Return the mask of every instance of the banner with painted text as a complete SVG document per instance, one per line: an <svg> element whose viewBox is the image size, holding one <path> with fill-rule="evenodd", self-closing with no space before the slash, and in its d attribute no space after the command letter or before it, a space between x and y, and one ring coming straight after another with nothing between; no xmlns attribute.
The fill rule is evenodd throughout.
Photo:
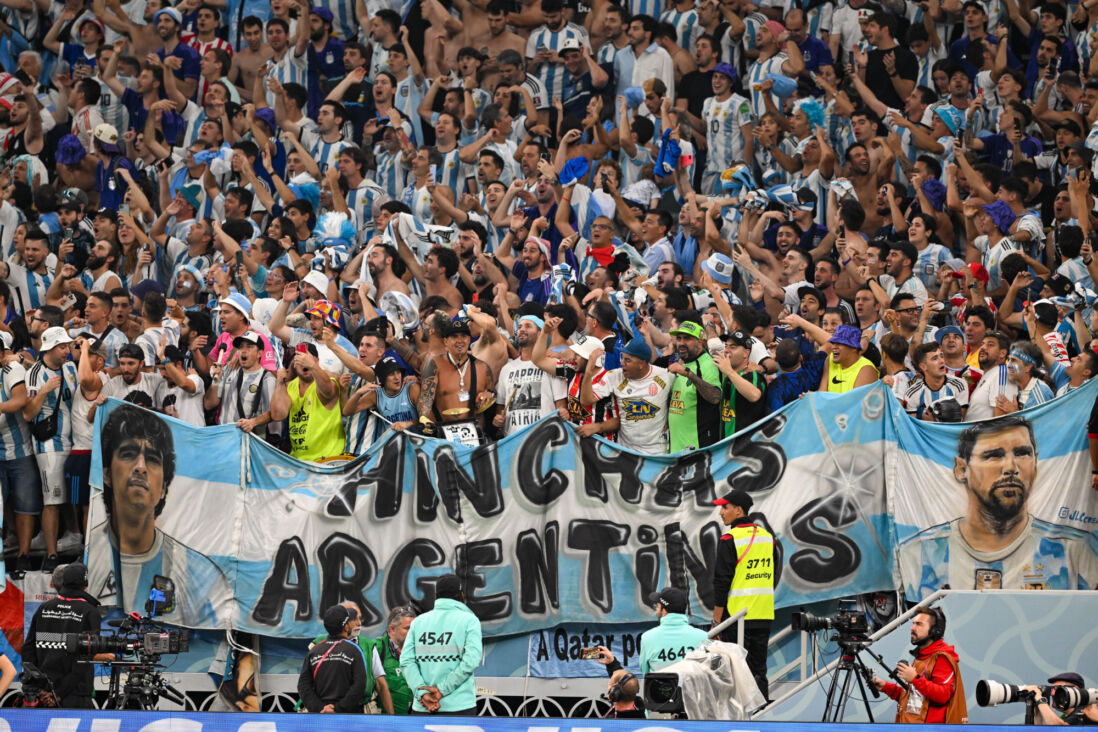
<svg viewBox="0 0 1098 732"><path fill-rule="evenodd" d="M971 491L953 474L961 426L915 422L904 413L886 386L874 385L843 396L810 394L743 433L705 450L674 456L642 456L600 439L581 439L558 417L547 418L495 444L474 448L392 431L354 462L338 467L302 463L231 427L198 429L112 401L98 411L94 454L90 591L105 601L141 611L152 587L174 587L177 605L166 619L190 627L231 627L266 635L306 638L321 632L320 616L329 605L351 599L362 607L365 632L378 632L388 609L422 599L436 576L454 570L464 579L467 598L489 636L529 633L566 623L622 625L653 620L647 594L670 583L690 590L691 614L699 622L712 614L711 564L723 527L711 501L734 486L750 491L780 541L782 574L775 601L780 608L905 585L915 597L943 583L968 526L962 519ZM1054 569L1080 586L1094 586L1092 536L1084 519L1097 513L1086 466L1084 418L1096 391L1090 386L1024 415L1034 428L1041 467L1034 477L974 485L989 496L1025 494L1025 520L1000 522L1009 532L1041 530L1036 541L1007 534L1015 549L1040 551L1057 531L1068 558ZM1003 562L997 553L972 547L976 558L963 562L976 583ZM975 439L982 476L996 458L984 447L995 435ZM960 520L955 540L942 533L918 534ZM1011 586L1016 573L1000 570L1000 585ZM1023 458L1024 446L1013 446L1008 460Z"/></svg>

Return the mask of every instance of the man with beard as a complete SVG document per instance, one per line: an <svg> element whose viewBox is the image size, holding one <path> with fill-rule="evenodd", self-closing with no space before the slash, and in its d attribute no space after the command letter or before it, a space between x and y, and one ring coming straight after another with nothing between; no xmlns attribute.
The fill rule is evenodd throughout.
<svg viewBox="0 0 1098 732"><path fill-rule="evenodd" d="M339 305L324 299L317 299L312 307L307 310L308 328L292 328L286 324L287 311L297 302L299 289L297 283L288 283L283 291L283 297L274 310L269 325L270 332L289 347L294 348L301 344L311 344L317 347L320 366L336 376L344 372L344 367L336 355L324 345L325 338L324 329L333 329L335 341L344 349L350 353L356 350L353 344L339 333L342 309Z"/></svg>
<svg viewBox="0 0 1098 732"><path fill-rule="evenodd" d="M872 289L882 307L888 308L892 298L900 294L911 294L915 299L915 304L921 308L928 298L927 289L920 279L914 275L914 268L919 259L919 254L914 244L904 241L890 243L889 250L885 261L886 273L875 277L868 277L866 281Z"/></svg>
<svg viewBox="0 0 1098 732"><path fill-rule="evenodd" d="M882 184L891 178L895 157L891 149L877 138L869 140L868 145L856 142L847 149L846 154L847 165L845 173L850 183L854 186L856 195L866 212L866 219L861 229L872 233L880 228L883 217L878 213L876 198ZM875 148L880 152L875 166L869 151L870 147Z"/></svg>
<svg viewBox="0 0 1098 732"><path fill-rule="evenodd" d="M471 333L468 323L462 319L439 325L440 333L445 350L443 354L430 358L423 367L421 393L416 405L424 433L435 436L442 429L442 437L471 445L479 444L482 419L477 412L494 398L495 378L487 364L474 358L470 352Z"/></svg>
<svg viewBox="0 0 1098 732"><path fill-rule="evenodd" d="M519 356L507 362L500 371L497 383L501 397L502 408L497 410L493 423L495 427L502 428L502 435L510 435L559 409L562 418L567 419L567 394L565 381L544 371L532 360L533 347L544 324L542 319L533 315L523 315L518 320L515 340Z"/></svg>
<svg viewBox="0 0 1098 732"><path fill-rule="evenodd" d="M1017 415L1007 415L1000 419L975 423L961 433L953 469L954 478L967 490L967 511L962 517L925 529L901 542L899 550L901 572L908 599L914 600L928 595L947 585L953 589L1092 589L1098 586L1098 541L1090 533L1036 519L1028 511L1028 502L1038 475L1037 450L1031 422Z"/></svg>
<svg viewBox="0 0 1098 732"><path fill-rule="evenodd" d="M912 652L915 658L912 664L902 661L898 663L897 674L907 686L886 682L875 675L872 680L873 685L898 702L896 723L936 723L967 724L967 710L956 650L942 640L946 626L946 619L942 609L924 606L917 608L912 622L910 638L915 648Z"/></svg>
<svg viewBox="0 0 1098 732"><path fill-rule="evenodd" d="M395 247L387 243L373 245L366 256L368 270L376 288L377 299L389 292L397 292L408 295L409 291L407 284L394 271L394 264L400 257L399 253ZM353 263L347 268L352 272L357 270Z"/></svg>
<svg viewBox="0 0 1098 732"><path fill-rule="evenodd" d="M96 405L100 405L109 397L121 400L128 400L157 409L162 405L167 393L167 385L160 373L143 371L145 355L141 347L135 344L126 344L118 350L119 374L110 379L100 392ZM142 396L136 400L129 396L135 392L141 392ZM95 407L93 407L88 416L89 421L94 419Z"/></svg>
<svg viewBox="0 0 1098 732"><path fill-rule="evenodd" d="M234 354L232 362L223 369L217 364L211 367L212 384L203 394L203 407L208 410L220 406L218 424L235 424L243 431L265 434L267 430L256 430L270 422L270 404L275 385L275 375L262 367L261 360L265 347L261 336L258 332L249 329L232 339Z"/></svg>
<svg viewBox="0 0 1098 732"><path fill-rule="evenodd" d="M49 235L39 227L28 228L24 238L23 265L12 262L0 261L0 278L4 279L13 292L12 302L18 301L18 311L24 315L46 304L46 295L52 281L52 275L47 266L47 258L49 254ZM33 317L26 323L30 328Z"/></svg>
<svg viewBox="0 0 1098 732"><path fill-rule="evenodd" d="M704 346L705 331L697 322L683 321L670 333L676 349L677 360L669 364L668 371L674 378L668 410L668 427L671 453L703 448L718 442L723 436L720 405L722 393L722 375Z"/></svg>

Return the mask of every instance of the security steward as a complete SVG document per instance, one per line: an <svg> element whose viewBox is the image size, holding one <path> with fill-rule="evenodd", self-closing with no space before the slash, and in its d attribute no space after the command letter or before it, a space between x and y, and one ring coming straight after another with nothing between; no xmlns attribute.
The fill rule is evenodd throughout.
<svg viewBox="0 0 1098 732"><path fill-rule="evenodd" d="M687 595L683 590L673 587L666 587L658 593L651 593L648 598L649 604L655 604L659 626L642 633L640 641L640 667L642 674L660 670L682 659L689 652L708 639L706 631L690 626L687 614Z"/></svg>
<svg viewBox="0 0 1098 732"><path fill-rule="evenodd" d="M1040 716L1040 724L1050 726L1093 726L1098 725L1098 704L1093 704L1080 708L1069 708L1058 714L1052 707L1048 698L1044 696L1040 686L1025 686L1023 689L1033 692L1035 708ZM1082 690L1087 688L1081 675L1074 672L1065 672L1049 678L1048 683L1054 687L1067 686Z"/></svg>
<svg viewBox="0 0 1098 732"><path fill-rule="evenodd" d="M363 650L349 637L357 616L354 611L342 605L336 605L326 610L323 622L328 638L315 644L308 652L304 660L298 683L298 693L307 710L316 713L361 713L366 681L366 665Z"/></svg>
<svg viewBox="0 0 1098 732"><path fill-rule="evenodd" d="M714 625L746 608L743 645L746 651L747 663L763 696L769 700L766 672L767 647L774 614L775 559L774 536L747 517L753 502L752 496L742 490L733 490L713 502L719 509L721 520L728 529L719 541L713 574L714 607L713 612ZM721 641L739 642L737 624L733 624L720 633Z"/></svg>
<svg viewBox="0 0 1098 732"><path fill-rule="evenodd" d="M85 592L88 580L88 568L78 561L64 567L58 596L43 603L35 612L23 647L22 662L34 665L49 678L59 707L73 709L92 709L94 666L87 662L78 662L77 657L66 650L66 633L96 634L100 629L100 617L96 600ZM93 658L97 661L114 660L114 654L98 654Z"/></svg>

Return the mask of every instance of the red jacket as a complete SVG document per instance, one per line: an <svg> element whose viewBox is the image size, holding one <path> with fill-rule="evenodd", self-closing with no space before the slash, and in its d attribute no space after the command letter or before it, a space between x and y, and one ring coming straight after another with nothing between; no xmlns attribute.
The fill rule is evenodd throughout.
<svg viewBox="0 0 1098 732"><path fill-rule="evenodd" d="M934 663L934 667L916 676L911 684L915 691L924 696L929 701L926 723L945 723L946 706L958 686L951 664L939 657ZM937 640L917 652L914 665L923 665L929 657L937 653L944 653L959 661L955 648L941 640ZM903 688L893 683L886 683L882 690L892 699L899 700L905 693Z"/></svg>

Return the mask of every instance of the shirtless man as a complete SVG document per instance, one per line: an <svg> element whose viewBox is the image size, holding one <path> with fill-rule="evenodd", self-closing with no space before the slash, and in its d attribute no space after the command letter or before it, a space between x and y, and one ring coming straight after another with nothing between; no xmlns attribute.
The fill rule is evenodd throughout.
<svg viewBox="0 0 1098 732"><path fill-rule="evenodd" d="M498 66L496 59L502 51L510 49L524 56L526 48L526 42L524 38L509 30L507 20L507 4L501 0L493 0L488 4L487 15L487 32L473 34L469 33L470 25L466 25L467 45L479 50L486 58L481 68L482 79L481 88L493 89L498 81Z"/></svg>
<svg viewBox="0 0 1098 732"><path fill-rule="evenodd" d="M399 257L399 253L389 244L380 243L380 237L375 237L367 255L367 267L377 289L377 297L379 298L386 293L392 291L409 294L408 286L401 278L396 276L393 271L393 262Z"/></svg>
<svg viewBox="0 0 1098 732"><path fill-rule="evenodd" d="M439 245L433 246L424 258L422 266L417 260L414 254L398 235L397 240L399 253L412 277L423 283L428 297L437 295L446 299L453 308L460 308L463 304L461 293L451 284L450 279L459 271L459 260L453 249Z"/></svg>
<svg viewBox="0 0 1098 732"><path fill-rule="evenodd" d="M882 225L883 217L877 213L876 200L881 184L891 179L895 157L891 149L881 138L873 138L866 145L856 143L847 149L847 178L854 187L856 194L866 213L866 221L861 230L871 232L876 231ZM871 148L875 154L870 153Z"/></svg>
<svg viewBox="0 0 1098 732"><path fill-rule="evenodd" d="M483 428L483 418L478 414L468 413L473 396L478 409L491 402L495 398L494 391L495 378L487 364L473 357L469 351L471 339L470 328L464 320L452 321L442 333L445 353L428 360L421 376L422 387L417 407L425 434L437 433L438 425L474 421L478 427Z"/></svg>
<svg viewBox="0 0 1098 732"><path fill-rule="evenodd" d="M263 43L264 38L263 23L257 19L244 19L242 33L245 45L234 55L228 76L233 82L239 91L244 101L252 102L253 90L256 78L259 72L273 55L271 48Z"/></svg>

